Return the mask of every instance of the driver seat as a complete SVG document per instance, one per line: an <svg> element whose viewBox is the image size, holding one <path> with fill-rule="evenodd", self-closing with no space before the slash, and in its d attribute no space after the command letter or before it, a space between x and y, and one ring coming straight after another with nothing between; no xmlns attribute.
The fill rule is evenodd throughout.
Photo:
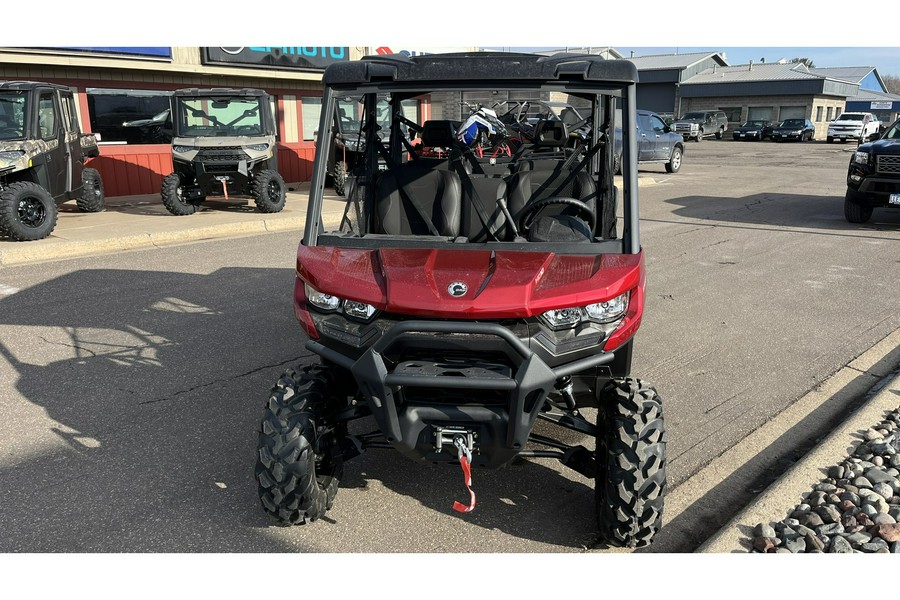
<svg viewBox="0 0 900 600"><path fill-rule="evenodd" d="M546 198L555 197L569 197L580 201L587 205L593 213L597 214L596 200L597 192L594 182L586 168L577 162L568 166L562 161L555 161L553 169L530 169L517 171L510 176L508 183L508 202L510 213L518 220L524 208L530 204ZM538 124L543 130L536 132L536 143L543 147L552 147L563 148L567 139L565 124L561 121L543 121ZM577 216L579 211L574 207L562 205L552 205L540 210L535 219L535 224L540 217L547 218L565 217L566 222Z"/></svg>

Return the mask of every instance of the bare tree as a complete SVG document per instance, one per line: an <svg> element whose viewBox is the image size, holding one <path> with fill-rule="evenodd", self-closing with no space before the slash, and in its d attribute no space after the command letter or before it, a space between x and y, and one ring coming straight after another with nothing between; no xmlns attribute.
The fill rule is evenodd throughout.
<svg viewBox="0 0 900 600"><path fill-rule="evenodd" d="M896 75L883 75L882 79L885 85L887 92L893 94L900 94L900 76Z"/></svg>
<svg viewBox="0 0 900 600"><path fill-rule="evenodd" d="M790 63L801 63L805 64L807 68L815 68L815 65L812 59L800 57L790 59Z"/></svg>

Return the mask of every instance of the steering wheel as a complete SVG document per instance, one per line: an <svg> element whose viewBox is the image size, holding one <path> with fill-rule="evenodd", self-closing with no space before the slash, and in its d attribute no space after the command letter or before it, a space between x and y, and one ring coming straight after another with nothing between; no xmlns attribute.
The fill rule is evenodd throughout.
<svg viewBox="0 0 900 600"><path fill-rule="evenodd" d="M529 204L520 212L519 219L519 230L526 233L531 227L534 215L541 209L553 205L565 205L572 206L578 209L580 217L587 221L590 230L594 231L596 220L595 214L585 203L570 197L548 197Z"/></svg>

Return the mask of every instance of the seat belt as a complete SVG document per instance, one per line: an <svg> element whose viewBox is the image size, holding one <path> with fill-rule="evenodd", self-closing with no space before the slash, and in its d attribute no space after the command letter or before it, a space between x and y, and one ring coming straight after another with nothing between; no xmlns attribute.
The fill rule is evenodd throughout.
<svg viewBox="0 0 900 600"><path fill-rule="evenodd" d="M397 189L400 196L404 203L408 206L412 206L413 208L427 226L431 234L437 237L442 237L429 217L425 213L423 209L411 199L394 173L397 183ZM390 173L398 170L396 164L392 159L379 139L375 146L380 155L384 158L388 166Z"/></svg>
<svg viewBox="0 0 900 600"><path fill-rule="evenodd" d="M481 203L481 199L477 191L470 178L463 167L461 161L456 161L451 157L451 161L463 185L470 193L470 198L472 198L475 211L485 229L494 241L500 241L490 224L496 212L490 217L487 216Z"/></svg>

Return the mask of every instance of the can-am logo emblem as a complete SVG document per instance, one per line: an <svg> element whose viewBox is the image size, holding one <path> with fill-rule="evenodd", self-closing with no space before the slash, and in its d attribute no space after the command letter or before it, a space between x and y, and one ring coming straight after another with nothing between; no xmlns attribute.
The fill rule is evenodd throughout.
<svg viewBox="0 0 900 600"><path fill-rule="evenodd" d="M462 282L454 282L449 285L448 290L451 296L460 297L466 294L468 290L468 288L466 284Z"/></svg>

